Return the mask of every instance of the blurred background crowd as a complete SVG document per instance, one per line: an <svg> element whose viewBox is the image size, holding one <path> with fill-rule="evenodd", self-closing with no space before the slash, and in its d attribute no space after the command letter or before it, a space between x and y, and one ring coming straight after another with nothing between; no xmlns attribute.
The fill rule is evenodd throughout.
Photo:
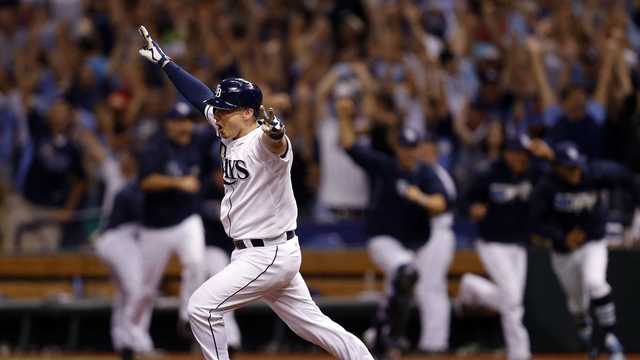
<svg viewBox="0 0 640 360"><path fill-rule="evenodd" d="M520 0L404 0L300 1L278 0L248 1L163 1L1 0L0 5L0 185L3 252L13 252L22 233L50 221L61 224L62 242L45 245L46 249L73 249L85 246L105 206L103 199L109 184L109 164L130 161L149 137L162 128L163 117L180 98L160 70L141 60L137 50L143 45L135 29L144 23L171 58L212 87L224 77L239 76L255 81L265 93L265 104L274 107L285 120L296 151L292 176L302 223L323 224L359 220L368 202L367 178L339 146L335 101L350 96L357 107L359 134L377 150L393 154L395 134L403 127L412 127L435 144L440 164L452 173L462 195L473 175L486 168L509 138L524 137L574 141L588 157L613 159L640 173L640 0ZM612 221L631 227L633 217L622 193L612 197ZM30 220L21 229L9 230L8 220L24 213ZM195 129L206 133L209 125L201 118Z"/></svg>

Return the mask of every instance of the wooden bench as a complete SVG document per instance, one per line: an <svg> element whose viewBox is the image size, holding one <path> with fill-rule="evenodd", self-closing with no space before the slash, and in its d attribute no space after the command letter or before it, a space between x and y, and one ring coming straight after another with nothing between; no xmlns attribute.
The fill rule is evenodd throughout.
<svg viewBox="0 0 640 360"><path fill-rule="evenodd" d="M108 268L95 255L84 253L63 253L52 255L30 255L0 256L0 295L12 299L30 299L65 296L73 296L74 292L79 293L86 297L110 297L114 291L110 281ZM361 249L353 250L310 250L303 250L303 261L301 271L313 293L320 296L349 298L379 291L383 288L382 275L371 262L365 251ZM449 291L452 295L456 294L460 277L465 273L470 272L484 275L484 270L475 252L466 250L457 251L449 271ZM162 284L161 289L165 294L173 296L179 294L180 274L180 264L174 256L168 264Z"/></svg>

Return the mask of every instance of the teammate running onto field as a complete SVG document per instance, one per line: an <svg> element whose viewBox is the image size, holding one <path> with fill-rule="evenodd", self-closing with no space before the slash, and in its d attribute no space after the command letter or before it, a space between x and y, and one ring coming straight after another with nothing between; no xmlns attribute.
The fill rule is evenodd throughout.
<svg viewBox="0 0 640 360"><path fill-rule="evenodd" d="M569 310L577 322L581 338L588 343L590 357L595 358L604 347L611 355L611 359L624 359L622 347L615 333L616 317L611 288L606 279L608 252L605 238L606 207L601 200L600 191L616 186L621 186L632 194L637 204L640 198L638 189L632 174L623 167L615 163L607 161L594 161L589 164L572 142L563 142L555 146L552 165L553 169L552 173L537 185L532 196L532 217L534 221L534 230L547 239L551 240L553 247L552 266L566 294ZM595 315L595 328L589 316L590 307Z"/></svg>
<svg viewBox="0 0 640 360"><path fill-rule="evenodd" d="M469 214L472 220L477 222L479 237L476 243L477 252L487 272L493 281L471 274L465 274L462 278L456 304L464 306L481 306L489 308L500 313L504 338L507 349L507 355L510 360L527 359L531 357L528 333L522 322L524 313L523 300L527 270L527 255L526 246L530 232L525 220L529 218L529 198L538 174L530 163L530 156L521 138L507 141L500 159L493 164L487 172L479 176L473 183L467 197L469 204Z"/></svg>
<svg viewBox="0 0 640 360"><path fill-rule="evenodd" d="M445 171L437 165L428 166L420 162L421 140L417 132L407 127L400 132L396 149L396 157L392 157L356 142L356 135L353 127L354 105L351 99L344 97L337 100L336 106L340 125L340 143L354 162L363 168L369 176L372 192L367 217L368 252L373 261L384 273L389 286L387 299L380 309L376 322L374 352L384 357L395 358L409 346L405 333L409 318L415 285L421 290L416 295L421 313L433 309L440 312L449 312L448 300L445 285L441 290L445 294L436 294L435 301L442 303L442 295L446 298L444 308L438 308L431 293L434 288L420 277L428 277L433 261L443 262L444 266L435 265L439 268L447 268L452 251L444 251L436 261L430 245L443 246L442 250L453 245L453 234L449 231L434 230L434 235L444 236L443 241L424 245L430 234L431 220L446 213L456 195L453 183ZM431 346L421 350L438 352L447 350L447 337L440 337L443 331L448 331L448 322L446 318L438 324L442 314L433 314L432 310L429 320L435 323L435 327L428 321L422 324L422 328L433 331L436 327L439 333L425 334L433 337L422 342ZM434 224L450 228L452 220L449 213ZM444 330L441 322L447 322Z"/></svg>
<svg viewBox="0 0 640 360"><path fill-rule="evenodd" d="M267 114L261 106L262 93L254 83L238 78L225 79L219 83L214 93L205 85L171 61L151 38L143 25L139 30L146 42L140 54L162 68L182 95L214 125L222 139L221 154L226 192L221 205L221 218L227 234L233 240L235 248L231 263L199 287L189 300L188 311L192 330L207 360L229 359L223 317L226 312L259 300L266 302L274 311L296 334L321 347L337 358L346 360L374 359L360 340L323 314L313 301L305 282L300 274L301 253L296 234L297 209L291 183L292 148L281 121L270 110Z"/></svg>

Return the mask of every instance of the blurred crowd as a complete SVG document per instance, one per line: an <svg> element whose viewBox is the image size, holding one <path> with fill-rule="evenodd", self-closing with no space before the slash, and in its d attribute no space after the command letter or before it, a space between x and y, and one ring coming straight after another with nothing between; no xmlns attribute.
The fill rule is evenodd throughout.
<svg viewBox="0 0 640 360"><path fill-rule="evenodd" d="M1 0L0 7L0 187L2 219L24 210L34 223L52 221L63 223L64 241L51 246L74 247L85 241L89 220L99 217L108 176L104 164L106 160L125 161L162 127L162 118L180 98L159 69L144 62L137 52L143 44L135 29L143 23L171 58L212 87L224 77L239 76L255 81L265 93L265 105L274 107L285 121L296 151L292 178L302 218L323 223L359 217L368 204L367 177L339 147L335 102L343 97L351 97L357 109L356 127L360 136L381 152L393 153L397 130L409 126L436 143L440 164L452 173L462 194L472 176L498 157L502 146L511 137L543 138L549 141L573 140L589 158L609 158L640 173L640 0L563 0L388 0L312 1L271 0L253 1L163 1ZM13 251L15 233L3 232L3 251ZM197 128L210 126L202 119Z"/></svg>

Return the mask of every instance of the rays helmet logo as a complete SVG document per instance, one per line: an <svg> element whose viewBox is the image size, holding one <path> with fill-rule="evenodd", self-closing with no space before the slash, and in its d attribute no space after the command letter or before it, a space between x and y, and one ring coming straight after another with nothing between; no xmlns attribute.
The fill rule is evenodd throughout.
<svg viewBox="0 0 640 360"><path fill-rule="evenodd" d="M579 156L579 154L576 148L574 147L572 147L567 149L567 154L570 159L576 161L574 160L578 160Z"/></svg>
<svg viewBox="0 0 640 360"><path fill-rule="evenodd" d="M222 90L220 86L221 85L217 85L215 93L215 97L219 98L221 96Z"/></svg>

